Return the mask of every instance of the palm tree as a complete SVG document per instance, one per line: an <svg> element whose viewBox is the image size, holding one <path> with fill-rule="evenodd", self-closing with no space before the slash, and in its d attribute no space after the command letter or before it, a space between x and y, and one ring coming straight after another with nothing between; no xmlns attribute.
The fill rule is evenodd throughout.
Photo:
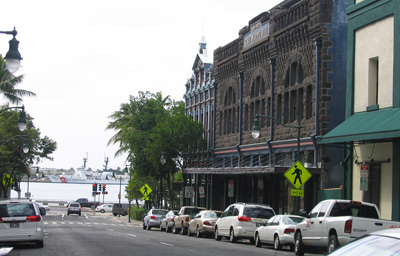
<svg viewBox="0 0 400 256"><path fill-rule="evenodd" d="M17 104L22 102L22 97L25 96L36 96L34 93L26 90L18 89L15 88L18 84L22 82L23 76L24 75L16 76L15 76L6 69L6 65L4 60L2 56L0 54L0 94L2 94L9 102L13 104Z"/></svg>

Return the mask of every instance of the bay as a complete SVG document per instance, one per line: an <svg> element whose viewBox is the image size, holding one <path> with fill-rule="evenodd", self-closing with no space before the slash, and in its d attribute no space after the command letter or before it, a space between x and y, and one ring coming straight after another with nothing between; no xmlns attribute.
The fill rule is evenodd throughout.
<svg viewBox="0 0 400 256"><path fill-rule="evenodd" d="M76 199L80 198L87 198L91 201L93 201L92 192L92 184L63 183L37 182L29 182L29 191L28 190L28 182L20 182L21 194L21 198L25 197L25 192L31 192L31 199L39 201L65 201L65 202L78 200ZM104 195L104 203L119 203L118 195L121 190L121 202L128 203L128 201L125 197L126 193L125 189L127 185L111 184L107 184L106 187L107 195ZM18 198L18 193L15 191L11 191L11 198ZM96 197L96 201L103 202L103 196L102 194Z"/></svg>

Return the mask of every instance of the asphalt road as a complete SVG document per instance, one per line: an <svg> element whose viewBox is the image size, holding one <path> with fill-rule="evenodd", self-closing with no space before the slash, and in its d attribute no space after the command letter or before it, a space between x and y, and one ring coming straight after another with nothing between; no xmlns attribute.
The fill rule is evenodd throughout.
<svg viewBox="0 0 400 256"><path fill-rule="evenodd" d="M234 244L225 239L221 241L216 241L212 238L200 238L184 236L177 234L162 232L155 228L149 231L142 229L142 222L132 220L128 224L128 217L115 217L109 213L94 213L90 211L86 211L82 212L82 216L66 214L66 208L58 207L53 207L44 218L44 229L45 235L43 248L37 248L33 245L16 245L9 255L17 255L22 256L26 255L33 256L38 255L42 256L67 255L93 255L97 256L112 255L142 255L146 256L167 255L181 256L227 255L231 256L238 255L295 255L287 249L287 250L277 252L270 246L265 246L258 248L248 242L248 240L244 240ZM306 254L309 255L324 255L322 254Z"/></svg>

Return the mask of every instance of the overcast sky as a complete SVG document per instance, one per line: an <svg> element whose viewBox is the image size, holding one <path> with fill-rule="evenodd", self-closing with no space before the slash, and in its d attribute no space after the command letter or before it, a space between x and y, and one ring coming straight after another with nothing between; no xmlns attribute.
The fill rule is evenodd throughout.
<svg viewBox="0 0 400 256"><path fill-rule="evenodd" d="M130 94L135 96L141 91L159 92L176 100L182 100L185 89L185 83L192 73L191 69L198 51L201 37L205 36L208 52L211 58L215 49L229 43L238 37L238 33L252 18L282 2L277 0L248 0L244 1L226 0L143 0L13 0L2 2L1 31L11 31L15 25L18 34L16 39L20 41L19 50L23 58L20 69L15 75L25 74L25 79L17 88L34 92L38 96L24 99L25 110L34 118L34 124L42 133L58 143L58 150L53 154L54 160L40 162L39 167L75 169L83 166L83 158L88 157L87 167L94 169L103 169L105 156L109 158L109 168L125 167L126 156L114 157L117 146L106 146L115 131L105 131L111 114L119 109L121 104L128 102ZM0 53L3 57L8 50L8 42L13 36L0 34Z"/></svg>

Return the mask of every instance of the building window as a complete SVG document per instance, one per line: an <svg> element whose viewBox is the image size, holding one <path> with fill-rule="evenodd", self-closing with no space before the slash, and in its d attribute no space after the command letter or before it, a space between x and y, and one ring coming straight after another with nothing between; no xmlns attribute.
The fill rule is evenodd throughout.
<svg viewBox="0 0 400 256"><path fill-rule="evenodd" d="M289 94L287 91L284 95L284 118L283 122L286 123L288 123L289 119Z"/></svg>
<svg viewBox="0 0 400 256"><path fill-rule="evenodd" d="M287 69L285 80L285 87L287 87L295 85L300 84L303 82L304 76L304 72L302 67L300 63L296 62L293 62L288 70Z"/></svg>
<svg viewBox="0 0 400 256"><path fill-rule="evenodd" d="M378 99L379 79L379 57L374 57L376 58L372 58L369 60L369 64L368 85L368 106L371 106L378 105Z"/></svg>
<svg viewBox="0 0 400 256"><path fill-rule="evenodd" d="M292 90L290 94L290 122L293 122L298 118L296 117L297 113L297 92L296 90Z"/></svg>
<svg viewBox="0 0 400 256"><path fill-rule="evenodd" d="M277 114L276 119L279 121L277 122L282 122L281 115L282 117L282 95L278 95L277 100Z"/></svg>
<svg viewBox="0 0 400 256"><path fill-rule="evenodd" d="M303 97L303 90L304 92L303 88L299 88L298 95L298 99L297 103L298 107L298 112L299 110L298 116L299 120L303 120L303 114L304 108L303 99L304 95Z"/></svg>
<svg viewBox="0 0 400 256"><path fill-rule="evenodd" d="M246 131L248 130L249 116L249 111L247 103L245 106L245 112L244 110L245 114L244 121L243 120L244 126L244 130Z"/></svg>
<svg viewBox="0 0 400 256"><path fill-rule="evenodd" d="M312 86L310 85L308 85L306 89L306 119L310 119L312 116Z"/></svg>

